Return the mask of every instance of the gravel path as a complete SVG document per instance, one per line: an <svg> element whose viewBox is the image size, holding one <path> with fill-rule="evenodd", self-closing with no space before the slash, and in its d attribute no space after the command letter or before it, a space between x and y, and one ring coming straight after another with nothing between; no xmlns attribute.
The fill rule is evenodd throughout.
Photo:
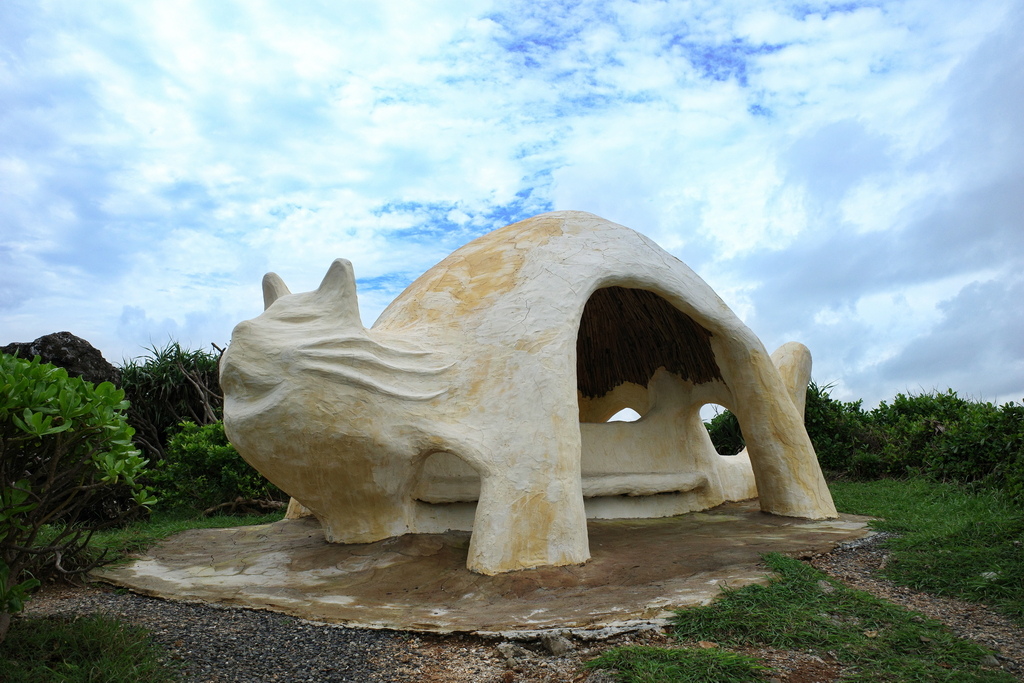
<svg viewBox="0 0 1024 683"><path fill-rule="evenodd" d="M393 678L379 675L388 668L381 664L393 658L402 637L390 632L348 629L305 622L289 616L264 611L225 608L197 603L174 602L142 596L103 586L49 589L27 604L29 614L110 614L151 630L153 638L164 646L170 658L182 661L188 681L389 681Z"/></svg>
<svg viewBox="0 0 1024 683"><path fill-rule="evenodd" d="M441 636L348 628L309 622L272 612L168 601L142 596L103 586L67 587L52 586L28 602L28 614L75 614L108 613L149 629L171 658L181 661L186 682L273 681L354 681L415 681L425 683L604 683L612 680L604 674L583 669L581 665L608 647L625 644L669 645L674 642L658 630L629 634L598 642L551 638L546 642L505 642L468 636ZM856 542L811 559L812 564L844 582L942 621L959 635L975 640L996 651L999 665L1024 680L1024 631L982 606L917 593L876 577L875 572L887 555L874 536L869 542ZM768 650L750 650L778 670L778 680L793 683L835 681L842 669L809 653Z"/></svg>
<svg viewBox="0 0 1024 683"><path fill-rule="evenodd" d="M888 550L879 543L889 534L877 534L866 539L845 544L834 551L812 559L810 564L852 587L872 594L942 622L956 635L977 642L994 651L1000 666L1024 681L1024 629L984 606L955 599L939 597L900 586L878 576L878 571L884 567L888 559Z"/></svg>

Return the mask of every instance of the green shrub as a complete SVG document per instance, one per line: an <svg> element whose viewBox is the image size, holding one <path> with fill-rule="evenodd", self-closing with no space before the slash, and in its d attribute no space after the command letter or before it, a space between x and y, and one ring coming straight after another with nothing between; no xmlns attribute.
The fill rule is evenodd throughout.
<svg viewBox="0 0 1024 683"><path fill-rule="evenodd" d="M218 421L212 424L198 425L192 422L183 422L178 432L171 437L167 447L167 457L160 462L152 475L152 479L162 499L172 506L202 510L237 498L287 500L287 496L244 461L225 436L222 422Z"/></svg>
<svg viewBox="0 0 1024 683"><path fill-rule="evenodd" d="M1024 405L1016 404L1006 404L1001 408L1000 421L995 430L1002 444L996 448L1005 452L1005 458L993 469L992 478L997 485L1014 500L1024 507Z"/></svg>
<svg viewBox="0 0 1024 683"><path fill-rule="evenodd" d="M1024 405L1009 403L1000 407L959 397L953 390L911 396L899 394L890 402L883 402L872 411L864 411L860 401L842 402L830 397L831 385L820 386L811 381L806 394L805 424L820 464L829 476L866 480L890 476L900 477L922 475L941 481L951 481L997 488L1024 504ZM744 446L735 415L725 410L706 425L719 453L734 454Z"/></svg>
<svg viewBox="0 0 1024 683"><path fill-rule="evenodd" d="M805 415L805 426L823 468L833 472L853 473L858 472L863 476L873 476L879 467L870 451L880 441L871 426L868 415L862 410L860 401L846 403L832 399L829 393L830 385L820 387L812 381L807 388ZM738 421L734 414L727 410L715 416L706 426L718 453L728 455L738 453L745 445Z"/></svg>
<svg viewBox="0 0 1024 683"><path fill-rule="evenodd" d="M874 477L880 474L881 464L874 453L879 437L873 429L868 416L861 407L861 401L844 402L833 399L830 394L831 385L818 386L813 380L807 387L805 410L805 425L823 470L859 477Z"/></svg>
<svg viewBox="0 0 1024 683"><path fill-rule="evenodd" d="M107 381L96 386L79 378L70 378L65 370L41 363L38 357L30 361L0 354L0 570L4 575L0 592L5 596L0 605L0 641L4 636L12 612L24 597L26 574L87 572L104 558L87 558L86 551L92 532L117 522L117 518L99 519L89 513L95 501L108 494L112 486L125 485L136 507L150 506L155 500L139 482L147 462L132 444L133 429L127 424L124 412L128 407L123 392Z"/></svg>
<svg viewBox="0 0 1024 683"><path fill-rule="evenodd" d="M926 471L936 464L934 456L938 445L951 426L965 419L972 408L971 403L956 396L955 392L950 391L943 394L924 394L913 396L898 394L890 404L884 401L870 413L873 422L886 436L881 448L884 459L889 462L894 470L917 472Z"/></svg>
<svg viewBox="0 0 1024 683"><path fill-rule="evenodd" d="M1019 483L1024 476L1024 406L1007 404L1000 408L988 403L968 403L959 418L944 424L933 423L940 432L930 442L925 454L924 471L937 479L991 484L1012 492L1014 482Z"/></svg>
<svg viewBox="0 0 1024 683"><path fill-rule="evenodd" d="M942 393L931 393L914 396L898 395L891 403L883 402L870 415L876 427L885 437L880 452L890 474L924 474L936 480L983 484L996 487L1024 501L1021 484L1024 480L1024 405L1009 403L999 407L987 402L975 402L959 397L953 390Z"/></svg>
<svg viewBox="0 0 1024 683"><path fill-rule="evenodd" d="M184 349L176 342L170 342L164 349L151 348L149 356L126 361L121 369L123 387L130 402L129 421L136 430L135 444L154 462L164 459L168 440L182 422L189 421L199 424L211 424L221 418L223 402L218 373L219 356L205 351Z"/></svg>

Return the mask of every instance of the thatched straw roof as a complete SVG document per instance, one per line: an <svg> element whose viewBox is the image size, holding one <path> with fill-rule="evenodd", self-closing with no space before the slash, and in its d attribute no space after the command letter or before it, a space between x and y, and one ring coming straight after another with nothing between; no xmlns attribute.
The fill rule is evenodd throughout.
<svg viewBox="0 0 1024 683"><path fill-rule="evenodd" d="M577 387L586 398L599 398L626 381L645 386L659 366L696 384L722 378L709 342L711 333L658 295L647 290L619 287L609 287L595 291L585 306L577 338Z"/></svg>

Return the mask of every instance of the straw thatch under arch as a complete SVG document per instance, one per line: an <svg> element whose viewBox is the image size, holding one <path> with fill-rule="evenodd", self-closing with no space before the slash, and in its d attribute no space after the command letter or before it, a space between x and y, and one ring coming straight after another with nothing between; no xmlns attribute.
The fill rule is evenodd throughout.
<svg viewBox="0 0 1024 683"><path fill-rule="evenodd" d="M577 385L584 398L599 398L626 381L645 386L659 366L695 384L723 379L709 341L713 334L657 294L647 290L614 286L596 290L585 305L577 337Z"/></svg>

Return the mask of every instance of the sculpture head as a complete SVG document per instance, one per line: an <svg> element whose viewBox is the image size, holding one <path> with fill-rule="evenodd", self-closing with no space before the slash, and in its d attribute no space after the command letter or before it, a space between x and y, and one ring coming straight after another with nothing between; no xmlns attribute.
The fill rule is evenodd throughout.
<svg viewBox="0 0 1024 683"><path fill-rule="evenodd" d="M347 260L335 259L319 287L311 292L293 294L277 274L267 274L263 281L265 311L257 318L237 324L221 365L221 382L225 395L225 431L241 455L260 472L319 516L331 538L330 520L341 515L349 523L345 541L405 533L408 511L396 510L390 501L402 498L398 491L411 487L412 466L408 463L423 451L423 412L417 408L443 394L447 388L444 375L449 366L436 354L409 341L367 330L360 321L352 266ZM359 506L344 506L345 497L360 500ZM373 507L390 509L388 514L373 514ZM407 507L411 500L396 507Z"/></svg>
<svg viewBox="0 0 1024 683"><path fill-rule="evenodd" d="M222 363L221 380L227 399L239 403L259 401L271 390L308 376L317 377L319 390L323 390L323 382L338 392L360 389L400 399L424 400L443 393L443 387L434 385L423 392L424 379L441 371L431 353L412 343L392 337L385 341L361 324L352 264L344 259L335 259L319 287L311 292L292 294L283 280L276 273L269 273L263 278L264 314L237 325L232 334L232 341Z"/></svg>
<svg viewBox="0 0 1024 683"><path fill-rule="evenodd" d="M308 340L325 338L336 339L349 333L358 336L364 331L359 316L352 265L346 260L338 259L333 262L317 290L308 293L292 294L282 279L275 273L268 273L263 280L264 313L255 319L239 323L232 332L232 342L224 356L221 367L221 383L227 399L239 402L258 400L268 392L280 386L288 373L288 361L296 359L295 352Z"/></svg>

